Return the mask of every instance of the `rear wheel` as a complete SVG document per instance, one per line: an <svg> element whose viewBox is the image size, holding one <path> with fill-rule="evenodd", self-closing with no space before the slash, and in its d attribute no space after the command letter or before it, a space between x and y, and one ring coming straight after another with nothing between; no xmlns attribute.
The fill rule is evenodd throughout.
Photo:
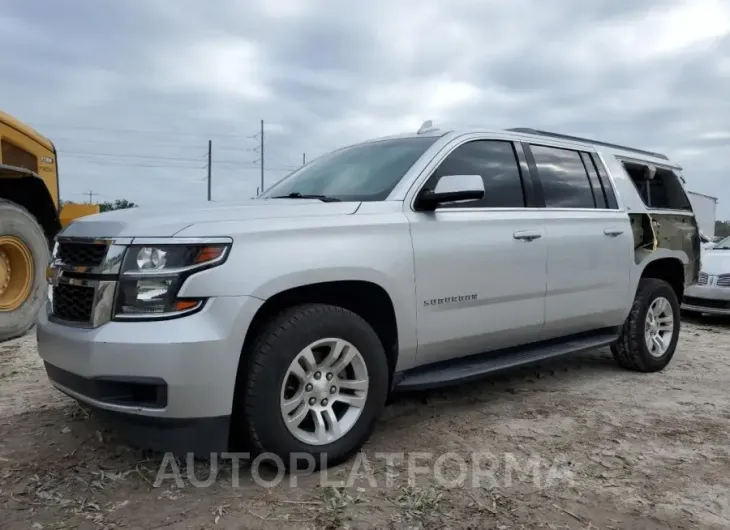
<svg viewBox="0 0 730 530"><path fill-rule="evenodd" d="M29 330L35 322L39 311L46 297L46 286L45 275L49 257L48 245L43 231L33 216L26 210L16 204L0 200L0 340L6 340L23 334Z"/></svg>
<svg viewBox="0 0 730 530"><path fill-rule="evenodd" d="M669 363L675 352L679 336L680 326L680 309L675 290L666 282L660 279L646 278L640 280L639 285L632 309L624 325L620 338L611 348L614 357L620 366L628 369L645 372L654 372L662 370Z"/></svg>
<svg viewBox="0 0 730 530"><path fill-rule="evenodd" d="M276 455L287 468L305 458L318 467L335 465L347 459L360 449L372 432L386 399L389 377L385 351L379 338L370 325L359 316L341 307L319 304L308 304L286 310L273 320L257 339L249 355L248 375L239 377L236 394L239 401L234 419L242 427L254 454L268 453Z"/></svg>

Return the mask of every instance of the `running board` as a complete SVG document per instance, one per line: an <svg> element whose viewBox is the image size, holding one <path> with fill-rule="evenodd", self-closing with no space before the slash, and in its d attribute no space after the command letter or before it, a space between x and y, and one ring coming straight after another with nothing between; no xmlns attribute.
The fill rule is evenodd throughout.
<svg viewBox="0 0 730 530"><path fill-rule="evenodd" d="M394 391L408 391L439 387L481 378L486 375L559 357L609 345L619 337L621 327L611 327L587 333L495 351L435 363L418 367L396 375Z"/></svg>

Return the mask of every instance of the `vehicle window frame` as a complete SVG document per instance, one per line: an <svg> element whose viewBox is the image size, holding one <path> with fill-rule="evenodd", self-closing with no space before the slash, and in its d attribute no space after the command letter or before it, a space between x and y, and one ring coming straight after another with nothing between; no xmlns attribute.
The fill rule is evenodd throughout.
<svg viewBox="0 0 730 530"><path fill-rule="evenodd" d="M606 209L611 210L620 210L619 197L613 180L601 155L597 151L587 152L597 172L606 200L607 205Z"/></svg>
<svg viewBox="0 0 730 530"><path fill-rule="evenodd" d="M590 154L584 151L579 151L580 157L586 171L590 183L593 196L595 209L607 209L608 202L605 190L599 174L591 157ZM599 205L599 200L601 201L601 205Z"/></svg>
<svg viewBox="0 0 730 530"><path fill-rule="evenodd" d="M595 193L588 169L585 164L583 153L586 154L591 160L596 151L577 146L526 140L521 143L527 154L530 168L539 184L539 192L542 199L542 208L550 210L567 210L590 211L612 210L612 208L604 207L599 207L596 201ZM571 151L577 154L585 173L585 177L591 191L591 195L593 202L593 206L564 206L566 207L548 205L545 199L545 195L543 183L544 180L537 166L532 148L533 146L538 147L568 151ZM602 183L601 174L594 164L594 168L598 177L599 183Z"/></svg>
<svg viewBox="0 0 730 530"><path fill-rule="evenodd" d="M664 163L645 160L626 156L616 155L615 157L626 178L630 181L644 208L650 211L663 212L672 212L684 214L693 214L693 208L686 188L685 187L682 176L677 171L681 168ZM625 163L648 166L653 166L657 169L673 173L678 182L686 200L689 206L688 208L677 208L657 207L648 205L637 184L628 171L625 165Z"/></svg>
<svg viewBox="0 0 730 530"><path fill-rule="evenodd" d="M467 144L475 142L502 142L510 144L515 158L515 164L520 180L523 197L523 206L480 206L468 204L440 207L434 210L440 212L481 211L496 211L523 210L536 207L535 198L534 181L524 152L520 141L513 138L481 135L477 136L468 135L470 137L462 139L455 144L446 146L431 162L432 165L425 174L420 177L414 187L415 191L410 198L409 203L411 212L416 212L415 205L417 199L442 165L449 157L459 149ZM484 190L487 191L487 185Z"/></svg>

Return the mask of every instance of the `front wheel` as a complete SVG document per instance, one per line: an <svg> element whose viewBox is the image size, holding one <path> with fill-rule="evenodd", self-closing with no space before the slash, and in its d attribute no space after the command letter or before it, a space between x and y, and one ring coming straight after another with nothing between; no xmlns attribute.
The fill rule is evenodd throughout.
<svg viewBox="0 0 730 530"><path fill-rule="evenodd" d="M318 467L335 465L347 459L360 449L372 433L377 419L384 406L388 388L388 365L382 343L372 327L359 316L341 307L319 304L308 304L286 310L272 321L255 342L249 356L248 376L237 382L237 398L242 398L243 406L238 408L243 417L233 419L242 422L246 436L255 454L269 453L277 456L287 468L306 457Z"/></svg>
<svg viewBox="0 0 730 530"><path fill-rule="evenodd" d="M640 280L636 296L630 313L624 325L620 338L611 348L614 357L620 366L627 369L644 372L654 372L662 370L668 365L676 350L680 328L680 309L676 293L668 283L659 279L647 278Z"/></svg>

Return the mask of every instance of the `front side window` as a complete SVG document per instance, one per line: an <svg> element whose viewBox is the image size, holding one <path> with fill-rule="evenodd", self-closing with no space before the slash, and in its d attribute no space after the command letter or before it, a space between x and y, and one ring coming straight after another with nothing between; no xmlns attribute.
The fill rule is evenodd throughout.
<svg viewBox="0 0 730 530"><path fill-rule="evenodd" d="M530 145L542 186L546 208L596 208L591 182L579 152L567 149L535 145Z"/></svg>
<svg viewBox="0 0 730 530"><path fill-rule="evenodd" d="M344 201L382 201L387 197L411 167L439 137L428 136L390 139L359 144L336 151L318 158L293 173L262 194L259 198L264 199L317 196Z"/></svg>
<svg viewBox="0 0 730 530"><path fill-rule="evenodd" d="M445 160L441 163L424 187L433 190L439 178L449 175L481 175L484 184L485 194L481 200L465 203L457 203L440 206L440 208L462 208L466 207L497 208L525 207L525 200L520 170L512 142L497 140L475 140L462 145L449 154Z"/></svg>

